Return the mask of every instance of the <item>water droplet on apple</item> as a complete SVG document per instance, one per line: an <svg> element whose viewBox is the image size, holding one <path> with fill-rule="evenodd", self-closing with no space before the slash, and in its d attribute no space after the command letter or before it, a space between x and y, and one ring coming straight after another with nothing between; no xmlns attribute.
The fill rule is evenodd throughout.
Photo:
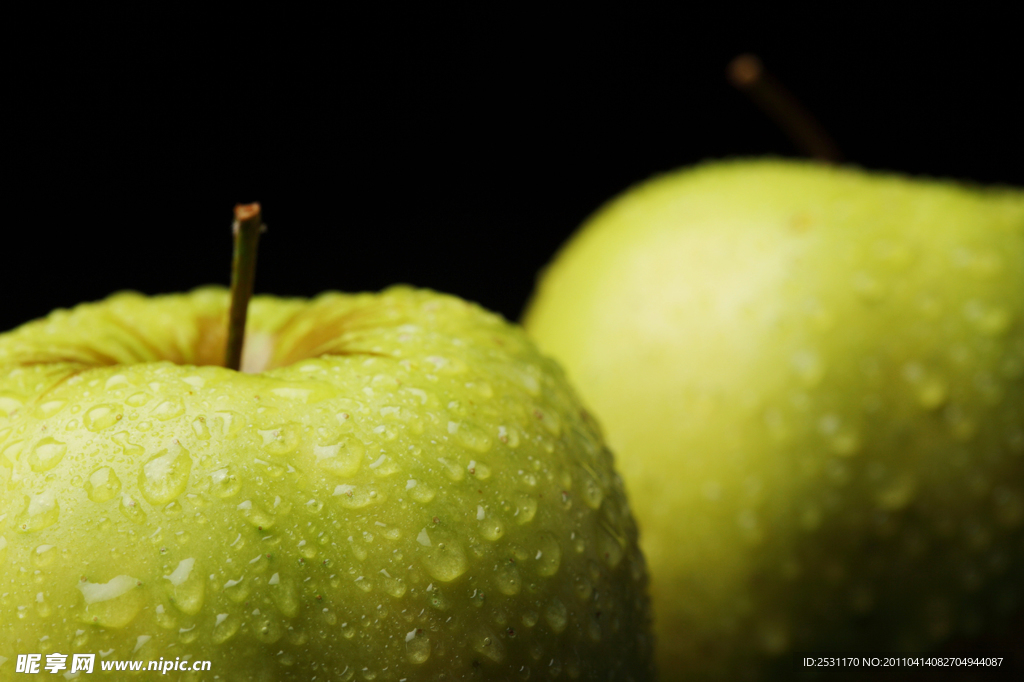
<svg viewBox="0 0 1024 682"><path fill-rule="evenodd" d="M91 473L84 486L88 497L92 502L101 504L114 498L121 491L121 483L114 470L110 467L100 467Z"/></svg>
<svg viewBox="0 0 1024 682"><path fill-rule="evenodd" d="M314 446L313 453L316 458L316 463L319 468L332 475L342 478L347 478L356 474L360 469L365 453L365 447L362 442L355 438L346 438L334 444Z"/></svg>
<svg viewBox="0 0 1024 682"><path fill-rule="evenodd" d="M174 570L168 575L164 575L163 579L167 582L167 590L168 598L175 608L185 614L192 615L198 614L204 604L205 584L200 570L195 569L196 558L189 558L179 562Z"/></svg>
<svg viewBox="0 0 1024 682"><path fill-rule="evenodd" d="M245 424L245 418L239 413L229 410L220 410L214 413L215 419L219 426L219 435L227 437L231 437L235 435L242 429Z"/></svg>
<svg viewBox="0 0 1024 682"><path fill-rule="evenodd" d="M140 581L130 575L119 575L103 583L94 583L87 580L79 582L76 586L84 598L84 603L78 614L78 618L81 622L107 628L123 628L134 619L144 604L143 592Z"/></svg>
<svg viewBox="0 0 1024 682"><path fill-rule="evenodd" d="M210 431L206 423L205 417L197 417L192 423L192 430L196 437L201 440L208 440L210 437Z"/></svg>
<svg viewBox="0 0 1024 682"><path fill-rule="evenodd" d="M210 490L217 497L221 499L226 499L231 497L238 493L241 488L241 483L230 466L228 466L209 473L211 483Z"/></svg>
<svg viewBox="0 0 1024 682"><path fill-rule="evenodd" d="M147 501L154 505L164 505L179 496L186 489L192 466L192 460L187 450L181 447L176 441L172 441L166 450L161 451L142 466L138 478L139 487Z"/></svg>
<svg viewBox="0 0 1024 682"><path fill-rule="evenodd" d="M434 578L443 582L449 582L464 574L468 567L468 560L462 547L454 536L436 529L430 532L431 546L421 548L422 563L428 574Z"/></svg>
<svg viewBox="0 0 1024 682"><path fill-rule="evenodd" d="M94 432L98 432L115 424L123 417L117 405L108 404L96 406L87 411L83 417L83 422L86 428Z"/></svg>
<svg viewBox="0 0 1024 682"><path fill-rule="evenodd" d="M496 577L495 584L499 592L508 596L512 596L519 593L521 589L521 576L516 566L510 563L508 563L499 570Z"/></svg>
<svg viewBox="0 0 1024 682"><path fill-rule="evenodd" d="M505 533L505 527L501 520L491 517L487 517L482 520L480 524L481 535L487 540L493 542L499 540Z"/></svg>
<svg viewBox="0 0 1024 682"><path fill-rule="evenodd" d="M150 400L150 395L144 392L137 392L130 396L125 400L126 404L132 407L140 407Z"/></svg>
<svg viewBox="0 0 1024 682"><path fill-rule="evenodd" d="M471 450L478 453L486 453L491 449L493 442L489 436L477 427L466 422L462 422L455 435L459 443Z"/></svg>
<svg viewBox="0 0 1024 682"><path fill-rule="evenodd" d="M409 488L407 483L407 489L411 497L420 504L428 504L433 500L436 494L436 490L431 486L421 481L417 480L413 486Z"/></svg>
<svg viewBox="0 0 1024 682"><path fill-rule="evenodd" d="M487 627L481 627L473 632L470 637L471 642L474 650L488 658L495 663L499 663L503 661L506 655L505 644L498 638Z"/></svg>
<svg viewBox="0 0 1024 682"><path fill-rule="evenodd" d="M262 445L263 451L270 455L279 457L287 455L295 451L301 440L301 429L297 424L288 423L257 431L262 438Z"/></svg>
<svg viewBox="0 0 1024 682"><path fill-rule="evenodd" d="M604 496L600 485L589 472L581 469L578 474L580 493L585 504L591 509L596 510L600 508Z"/></svg>
<svg viewBox="0 0 1024 682"><path fill-rule="evenodd" d="M431 643L430 639L422 629L417 628L409 632L405 637L406 649L406 656L408 661L417 665L425 663L429 659L431 652Z"/></svg>
<svg viewBox="0 0 1024 682"><path fill-rule="evenodd" d="M41 530L58 522L60 510L59 503L54 492L49 489L38 494L33 494L24 498L27 504L24 510L15 518L15 526L18 531L27 533Z"/></svg>
<svg viewBox="0 0 1024 682"><path fill-rule="evenodd" d="M62 400L49 400L37 406L34 412L34 417L41 419L45 419L50 417L58 412L66 405L66 401Z"/></svg>
<svg viewBox="0 0 1024 682"><path fill-rule="evenodd" d="M37 568L45 568L53 564L59 554L53 545L47 544L36 546L30 553L30 557L32 565Z"/></svg>
<svg viewBox="0 0 1024 682"><path fill-rule="evenodd" d="M380 579L381 589L392 597L397 599L403 597L407 590L407 586L403 581L397 578L385 575L382 575Z"/></svg>
<svg viewBox="0 0 1024 682"><path fill-rule="evenodd" d="M597 549L602 559L609 567L614 568L618 565L622 558L626 541L615 532L611 525L603 521L599 525L597 535Z"/></svg>
<svg viewBox="0 0 1024 682"><path fill-rule="evenodd" d="M146 515L141 506L141 503L126 493L122 493L121 501L119 505L120 512L128 519L134 523L139 524L143 523L146 519Z"/></svg>
<svg viewBox="0 0 1024 682"><path fill-rule="evenodd" d="M568 612L563 602L557 598L553 598L546 606L544 610L544 616L547 623L555 633L560 633L564 631L568 622Z"/></svg>
<svg viewBox="0 0 1024 682"><path fill-rule="evenodd" d="M225 642L232 638L238 631L241 625L240 618L235 614L222 613L215 616L215 624L212 632L210 636L211 641L215 644L220 644Z"/></svg>
<svg viewBox="0 0 1024 682"><path fill-rule="evenodd" d="M193 623L192 625L179 628L178 633L179 641L184 644L190 644L198 639L200 632L198 625Z"/></svg>
<svg viewBox="0 0 1024 682"><path fill-rule="evenodd" d="M293 618L298 615L300 606L294 583L288 578L281 579L279 573L275 573L268 582L271 587L271 597L275 605L281 614L288 618Z"/></svg>
<svg viewBox="0 0 1024 682"><path fill-rule="evenodd" d="M49 470L56 466L64 456L67 450L66 444L58 441L51 437L46 437L37 442L33 448L29 458L29 463L32 470L37 473Z"/></svg>
<svg viewBox="0 0 1024 682"><path fill-rule="evenodd" d="M267 644L271 644L277 641L283 636L284 632L283 626L279 620L268 613L260 613L256 619L251 622L251 630L256 639L261 642Z"/></svg>
<svg viewBox="0 0 1024 682"><path fill-rule="evenodd" d="M561 547L552 532L544 531L538 535L533 548L534 552L535 569L539 576L548 577L553 575L559 571L561 557Z"/></svg>
<svg viewBox="0 0 1024 682"><path fill-rule="evenodd" d="M518 525L524 525L532 521L537 511L537 501L534 497L524 494L520 494L516 496L516 511L514 515L515 520Z"/></svg>
<svg viewBox="0 0 1024 682"><path fill-rule="evenodd" d="M185 409L184 405L180 399L172 398L163 401L156 405L149 414L162 421L166 421L179 416L184 413Z"/></svg>
<svg viewBox="0 0 1024 682"><path fill-rule="evenodd" d="M241 603L247 599L251 591L252 581L247 579L243 574L241 577L229 579L223 586L222 594L235 603Z"/></svg>

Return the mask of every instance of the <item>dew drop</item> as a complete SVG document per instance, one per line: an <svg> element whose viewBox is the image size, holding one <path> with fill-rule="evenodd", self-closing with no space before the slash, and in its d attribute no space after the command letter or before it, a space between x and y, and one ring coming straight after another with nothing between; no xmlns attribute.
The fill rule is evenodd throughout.
<svg viewBox="0 0 1024 682"><path fill-rule="evenodd" d="M539 575L545 577L549 577L557 573L560 567L561 555L561 548L556 538L551 532L543 531L538 536L535 545L535 551L534 559L536 563L536 570Z"/></svg>
<svg viewBox="0 0 1024 682"><path fill-rule="evenodd" d="M568 614L565 606L559 598L554 598L547 605L544 610L544 616L546 621L555 633L560 633L565 630L568 620Z"/></svg>
<svg viewBox="0 0 1024 682"><path fill-rule="evenodd" d="M205 595L205 582L199 570L195 570L195 558L189 558L179 562L175 570L168 575L162 577L169 582L167 590L170 602L180 611L189 615L195 615L202 609Z"/></svg>
<svg viewBox="0 0 1024 682"><path fill-rule="evenodd" d="M39 568L45 568L53 564L59 554L55 549L53 545L45 544L36 547L30 554L31 562L34 567Z"/></svg>
<svg viewBox="0 0 1024 682"><path fill-rule="evenodd" d="M486 453L491 449L493 442L489 436L481 430L476 427L466 423L462 423L456 433L456 438L462 445L471 450L478 453Z"/></svg>
<svg viewBox="0 0 1024 682"><path fill-rule="evenodd" d="M603 492L598 482L590 476L586 475L581 478L581 495L584 502L589 508L596 510L600 508L603 498Z"/></svg>
<svg viewBox="0 0 1024 682"><path fill-rule="evenodd" d="M98 432L115 424L121 419L122 415L119 411L118 406L110 404L96 406L87 411L83 417L83 423L87 429L94 432Z"/></svg>
<svg viewBox="0 0 1024 682"><path fill-rule="evenodd" d="M58 412L66 405L66 401L60 400L50 400L39 405L34 412L34 417L41 419L45 419L50 417Z"/></svg>
<svg viewBox="0 0 1024 682"><path fill-rule="evenodd" d="M143 592L137 579L128 575L119 575L105 583L95 583L87 581L79 582L76 586L84 598L84 607L79 613L79 620L86 623L111 628L122 628L129 624L137 615L144 603Z"/></svg>
<svg viewBox="0 0 1024 682"><path fill-rule="evenodd" d="M140 524L145 521L146 516L139 502L126 493L122 493L121 501L119 505L120 512L128 519L134 523Z"/></svg>
<svg viewBox="0 0 1024 682"><path fill-rule="evenodd" d="M417 628L407 633L405 638L407 659L412 663L417 665L425 663L429 658L431 651L431 642L429 638L422 629Z"/></svg>
<svg viewBox="0 0 1024 682"><path fill-rule="evenodd" d="M343 478L350 477L359 471L365 452L365 446L358 439L348 438L334 444L314 447L313 452L316 458L317 467L332 475Z"/></svg>
<svg viewBox="0 0 1024 682"><path fill-rule="evenodd" d="M33 448L29 458L29 463L32 470L37 473L49 470L56 466L63 458L67 450L66 444L60 442L51 437L47 437L40 440Z"/></svg>
<svg viewBox="0 0 1024 682"><path fill-rule="evenodd" d="M417 502L421 504L428 504L433 500L436 494L436 490L431 486L421 481L417 481L413 487L409 488L407 482L407 488L411 497Z"/></svg>
<svg viewBox="0 0 1024 682"><path fill-rule="evenodd" d="M238 631L241 625L240 620L237 615L231 614L218 614L216 617L215 625L210 637L214 644L220 644L225 642L232 638Z"/></svg>
<svg viewBox="0 0 1024 682"><path fill-rule="evenodd" d="M282 615L288 618L293 618L298 615L300 607L299 601L294 583L289 579L281 579L278 573L275 573L267 583L274 587L271 591L271 597L275 605Z"/></svg>
<svg viewBox="0 0 1024 682"><path fill-rule="evenodd" d="M266 644L271 644L277 641L283 636L284 632L283 626L276 618L272 618L269 614L258 614L258 618L253 621L251 625L252 631L257 640Z"/></svg>
<svg viewBox="0 0 1024 682"><path fill-rule="evenodd" d="M520 494L516 496L516 510L514 517L518 525L524 525L532 521L537 511L537 500L531 496L524 494Z"/></svg>
<svg viewBox="0 0 1024 682"><path fill-rule="evenodd" d="M33 494L27 497L27 507L15 520L16 529L21 532L33 532L41 530L54 524L58 521L60 509L58 501L53 491L48 490L38 494Z"/></svg>
<svg viewBox="0 0 1024 682"><path fill-rule="evenodd" d="M397 599L403 597L407 590L407 586L403 581L397 578L386 575L382 575L380 579L381 587L383 591L392 597Z"/></svg>
<svg viewBox="0 0 1024 682"><path fill-rule="evenodd" d="M169 447L151 458L140 470L138 483L144 497L153 505L164 505L179 496L186 488L191 471L192 463L189 453L173 440Z"/></svg>
<svg viewBox="0 0 1024 682"><path fill-rule="evenodd" d="M262 438L262 445L263 451L272 456L285 456L295 451L300 442L300 427L295 424L287 423L267 429L257 431Z"/></svg>
<svg viewBox="0 0 1024 682"><path fill-rule="evenodd" d="M219 425L220 435L227 437L232 437L241 430L245 423L245 418L240 414L236 412L228 410L222 410L215 413L216 420Z"/></svg>
<svg viewBox="0 0 1024 682"><path fill-rule="evenodd" d="M431 577L443 582L450 582L465 573L468 567L468 561L464 551L458 541L446 533L434 530L430 539L433 541L429 547L425 547L421 553L423 566Z"/></svg>
<svg viewBox="0 0 1024 682"><path fill-rule="evenodd" d="M521 589L521 577L518 570L515 565L509 563L500 570L496 577L495 583L498 591L505 595L510 596L518 594Z"/></svg>
<svg viewBox="0 0 1024 682"><path fill-rule="evenodd" d="M611 568L615 568L622 559L625 543L625 539L620 537L612 529L608 524L602 521L599 525L597 536L597 549L603 561Z"/></svg>
<svg viewBox="0 0 1024 682"><path fill-rule="evenodd" d="M535 405L532 410L534 418L540 423L545 430L549 432L552 436L557 437L561 434L561 420L555 412L544 409L539 406Z"/></svg>
<svg viewBox="0 0 1024 682"><path fill-rule="evenodd" d="M121 483L114 470L110 467L100 467L91 473L88 479L85 483L84 487L88 497L93 503L103 503L108 501L118 495L121 490Z"/></svg>
<svg viewBox="0 0 1024 682"><path fill-rule="evenodd" d="M480 525L480 530L483 537L487 540L493 542L499 540L505 533L505 527L502 521L493 517L483 519Z"/></svg>
<svg viewBox="0 0 1024 682"><path fill-rule="evenodd" d="M241 487L241 483L233 472L230 466L216 470L209 475L211 480L211 492L217 497L221 499L226 499L232 497L240 491Z"/></svg>
<svg viewBox="0 0 1024 682"><path fill-rule="evenodd" d="M115 433L112 440L123 448L124 454L130 458L134 458L140 455L144 452L145 449L129 441L130 434L125 431L120 431L122 432Z"/></svg>
<svg viewBox="0 0 1024 682"><path fill-rule="evenodd" d="M191 423L192 430L196 437L201 440L208 440L210 437L210 431L207 425L204 417L198 417Z"/></svg>
<svg viewBox="0 0 1024 682"><path fill-rule="evenodd" d="M500 663L505 659L505 644L486 628L482 628L473 632L470 637L473 649L478 653L496 663Z"/></svg>
<svg viewBox="0 0 1024 682"><path fill-rule="evenodd" d="M179 416L184 413L185 409L184 405L180 399L168 399L163 401L153 408L150 415L162 421L166 421Z"/></svg>

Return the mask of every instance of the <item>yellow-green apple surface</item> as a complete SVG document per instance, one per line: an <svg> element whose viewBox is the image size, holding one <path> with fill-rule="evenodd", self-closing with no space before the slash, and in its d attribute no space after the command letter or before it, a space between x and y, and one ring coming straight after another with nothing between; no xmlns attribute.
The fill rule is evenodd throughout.
<svg viewBox="0 0 1024 682"><path fill-rule="evenodd" d="M12 679L18 654L70 654L94 653L96 673L104 661L211 661L209 673L173 673L173 679L268 680L399 680L652 679L646 573L630 511L602 438L554 363L540 356L519 328L461 299L398 286L379 294L325 294L313 300L253 298L241 373L221 367L229 295L221 288L150 298L130 293L60 311L0 336L0 679Z"/></svg>
<svg viewBox="0 0 1024 682"><path fill-rule="evenodd" d="M604 430L630 494L651 576L659 667L667 679L748 678L794 675L794 651L923 651L949 637L991 633L1024 604L1024 192L779 160L712 163L651 179L606 205L569 241L544 273L524 319L528 333L561 363Z"/></svg>

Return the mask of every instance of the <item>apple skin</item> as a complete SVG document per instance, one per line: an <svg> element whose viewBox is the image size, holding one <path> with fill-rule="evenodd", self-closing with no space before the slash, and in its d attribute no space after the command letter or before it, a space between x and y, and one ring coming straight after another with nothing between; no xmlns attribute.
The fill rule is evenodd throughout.
<svg viewBox="0 0 1024 682"><path fill-rule="evenodd" d="M211 673L227 680L374 679L378 680L513 679L559 672L562 678L653 679L645 569L629 509L607 447L554 363L538 355L521 330L474 305L433 292L397 287L378 294L325 294L311 301L257 297L251 303L243 374L214 365L222 355L228 293L216 288L150 299L130 293L49 315L0 337L0 679L9 679L18 653L96 653L105 660L210 659Z"/></svg>
<svg viewBox="0 0 1024 682"><path fill-rule="evenodd" d="M653 178L606 204L571 238L542 275L523 324L542 350L556 358L602 425L630 494L650 572L659 665L666 679L792 679L794 651L925 651L950 637L998 632L1024 595L1024 192L780 160L713 162Z"/></svg>

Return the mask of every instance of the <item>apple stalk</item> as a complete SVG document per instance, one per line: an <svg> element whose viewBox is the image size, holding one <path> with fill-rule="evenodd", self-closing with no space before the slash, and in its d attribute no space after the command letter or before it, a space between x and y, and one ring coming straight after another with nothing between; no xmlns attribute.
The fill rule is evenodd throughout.
<svg viewBox="0 0 1024 682"><path fill-rule="evenodd" d="M230 293L230 303L227 342L224 367L240 371L245 332L245 328L249 302L252 297L259 235L266 229L262 222L260 204L255 202L248 204L237 204L234 208L235 218L233 225L234 247L231 276Z"/></svg>

